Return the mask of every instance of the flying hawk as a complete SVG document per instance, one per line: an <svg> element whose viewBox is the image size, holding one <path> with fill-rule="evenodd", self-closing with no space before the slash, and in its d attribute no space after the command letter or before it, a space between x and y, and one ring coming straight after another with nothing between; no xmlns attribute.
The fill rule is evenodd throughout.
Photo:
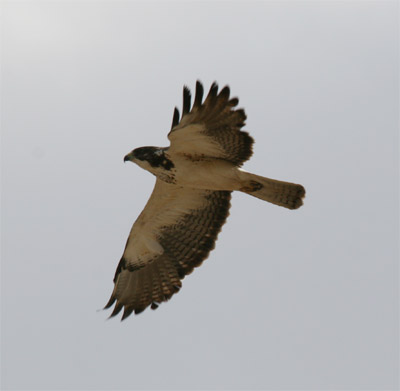
<svg viewBox="0 0 400 391"><path fill-rule="evenodd" d="M181 118L177 107L174 112L171 130L168 135L170 147L143 147L135 149L124 157L124 161L131 161L156 176L155 187L144 209L133 225L114 277L114 290L105 308L109 308L116 302L111 317L117 315L124 307L123 320L134 311L137 315L149 306L154 309L180 290L183 278L189 274L204 261L214 247L219 233L228 216L232 190L240 191L277 205L292 209L300 208L306 190L300 185L267 178L246 172L239 167L252 155L253 140L247 132L241 131L246 118L244 109L236 109L238 98L230 98L230 89L226 85L218 94L218 85L213 83L203 103L203 85L197 80L194 102L191 107L191 94L187 86L183 88L183 112Z"/></svg>

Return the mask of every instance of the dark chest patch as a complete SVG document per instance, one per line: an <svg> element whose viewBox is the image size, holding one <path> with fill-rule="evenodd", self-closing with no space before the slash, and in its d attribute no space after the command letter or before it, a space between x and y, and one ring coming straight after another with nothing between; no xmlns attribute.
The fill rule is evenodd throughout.
<svg viewBox="0 0 400 391"><path fill-rule="evenodd" d="M168 158L163 151L158 150L149 156L148 160L149 164L153 167L161 167L166 170L169 171L175 167L173 162L169 159Z"/></svg>
<svg viewBox="0 0 400 391"><path fill-rule="evenodd" d="M134 157L139 160L143 161L147 161L153 168L160 167L168 171L175 167L174 166L173 162L165 155L164 148L150 147L142 147L136 149L132 152Z"/></svg>

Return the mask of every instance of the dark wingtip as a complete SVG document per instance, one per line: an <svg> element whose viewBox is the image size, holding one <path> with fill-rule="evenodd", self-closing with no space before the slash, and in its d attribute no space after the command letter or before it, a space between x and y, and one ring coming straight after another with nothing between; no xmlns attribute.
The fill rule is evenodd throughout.
<svg viewBox="0 0 400 391"><path fill-rule="evenodd" d="M235 112L237 113L239 121L238 125L240 126L244 126L245 122L247 118L247 116L244 110L245 109L237 109Z"/></svg>
<svg viewBox="0 0 400 391"><path fill-rule="evenodd" d="M214 81L211 86L210 88L209 95L214 96L216 96L218 92L218 85L216 81Z"/></svg>
<svg viewBox="0 0 400 391"><path fill-rule="evenodd" d="M239 101L240 100L236 97L231 99L230 99L228 103L231 107L234 107L238 105Z"/></svg>
<svg viewBox="0 0 400 391"><path fill-rule="evenodd" d="M112 306L116 299L115 298L112 294L109 300L106 305L105 305L103 309L105 310L106 309L110 308Z"/></svg>
<svg viewBox="0 0 400 391"><path fill-rule="evenodd" d="M182 115L184 115L190 111L191 101L191 93L188 87L185 85L183 89L183 104Z"/></svg>
<svg viewBox="0 0 400 391"><path fill-rule="evenodd" d="M229 86L226 86L220 91L219 96L224 98L226 100L230 99L229 98L230 93L230 89Z"/></svg>
<svg viewBox="0 0 400 391"><path fill-rule="evenodd" d="M175 126L179 124L179 118L180 116L179 111L177 107L175 107L174 111L172 124L171 129L175 127Z"/></svg>
<svg viewBox="0 0 400 391"><path fill-rule="evenodd" d="M196 82L196 87L195 98L193 107L197 107L201 106L202 102L203 95L204 93L204 89L202 84L198 79Z"/></svg>
<svg viewBox="0 0 400 391"><path fill-rule="evenodd" d="M146 307L142 307L140 308L136 308L134 311L136 315L139 314L144 311Z"/></svg>
<svg viewBox="0 0 400 391"><path fill-rule="evenodd" d="M125 306L124 308L124 312L122 317L121 320L122 321L124 320L131 315L134 310L134 307L132 306Z"/></svg>
<svg viewBox="0 0 400 391"><path fill-rule="evenodd" d="M115 316L122 310L123 306L122 304L117 302L115 306L113 311L109 317L109 319Z"/></svg>
<svg viewBox="0 0 400 391"><path fill-rule="evenodd" d="M204 105L212 105L216 98L218 93L218 84L214 81L211 86L208 94L204 103Z"/></svg>

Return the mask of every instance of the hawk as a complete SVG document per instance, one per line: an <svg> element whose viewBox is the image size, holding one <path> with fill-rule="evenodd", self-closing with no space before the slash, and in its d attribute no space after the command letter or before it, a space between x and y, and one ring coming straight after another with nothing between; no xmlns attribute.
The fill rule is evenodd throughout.
<svg viewBox="0 0 400 391"><path fill-rule="evenodd" d="M300 208L306 191L302 185L271 179L250 173L240 168L244 162L250 158L254 141L247 132L240 130L245 124L246 116L244 110L235 108L238 104L238 98L231 98L228 85L218 92L218 85L214 82L203 102L203 85L197 80L194 102L192 107L190 90L184 85L183 92L183 108L181 118L177 107L174 111L171 130L168 135L170 147L143 147L135 149L124 157L124 161L131 161L156 176L155 186L148 202L131 229L122 257L115 272L113 293L105 308L109 308L116 303L110 317L116 316L124 307L123 320L133 312L137 314L149 307L156 309L160 303L168 300L182 287L182 280L204 261L214 247L219 233L228 216L232 191L240 191L271 203L290 209Z"/></svg>

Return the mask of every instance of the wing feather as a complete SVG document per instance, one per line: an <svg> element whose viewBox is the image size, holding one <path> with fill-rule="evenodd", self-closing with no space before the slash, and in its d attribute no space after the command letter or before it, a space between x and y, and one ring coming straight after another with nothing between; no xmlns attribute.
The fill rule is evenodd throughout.
<svg viewBox="0 0 400 391"><path fill-rule="evenodd" d="M177 107L175 107L174 110L172 124L172 128L178 125L179 123L179 119L180 115L179 111Z"/></svg>
<svg viewBox="0 0 400 391"><path fill-rule="evenodd" d="M200 81L197 81L196 84L196 89L195 98L193 106L193 108L197 108L201 106L204 92L204 90L203 86Z"/></svg>
<svg viewBox="0 0 400 391"><path fill-rule="evenodd" d="M155 310L160 302L169 300L182 286L181 280L203 262L214 247L218 235L229 213L230 201L230 191L215 191L183 188L157 179L153 192L145 208L132 227L123 256L117 268L114 280L115 285L110 299L105 308L109 308L116 303L111 316L115 316L124 308L122 319L128 317L132 312L139 313L149 306ZM156 240L157 246L151 245Z"/></svg>
<svg viewBox="0 0 400 391"><path fill-rule="evenodd" d="M202 103L204 90L202 84L197 80L195 98L193 106L190 111L191 96L189 89L185 86L183 92L183 114L179 121L179 111L175 108L173 121L171 130L168 136L171 144L169 150L170 154L179 153L200 158L206 157L224 159L233 163L238 166L242 165L244 161L248 160L252 154L253 140L247 132L240 130L245 125L246 115L243 109L233 109L239 103L237 98L230 99L230 89L226 85L218 94L218 84L213 83L204 102Z"/></svg>
<svg viewBox="0 0 400 391"><path fill-rule="evenodd" d="M191 93L187 86L184 86L183 93L183 104L182 115L189 113L191 104Z"/></svg>

